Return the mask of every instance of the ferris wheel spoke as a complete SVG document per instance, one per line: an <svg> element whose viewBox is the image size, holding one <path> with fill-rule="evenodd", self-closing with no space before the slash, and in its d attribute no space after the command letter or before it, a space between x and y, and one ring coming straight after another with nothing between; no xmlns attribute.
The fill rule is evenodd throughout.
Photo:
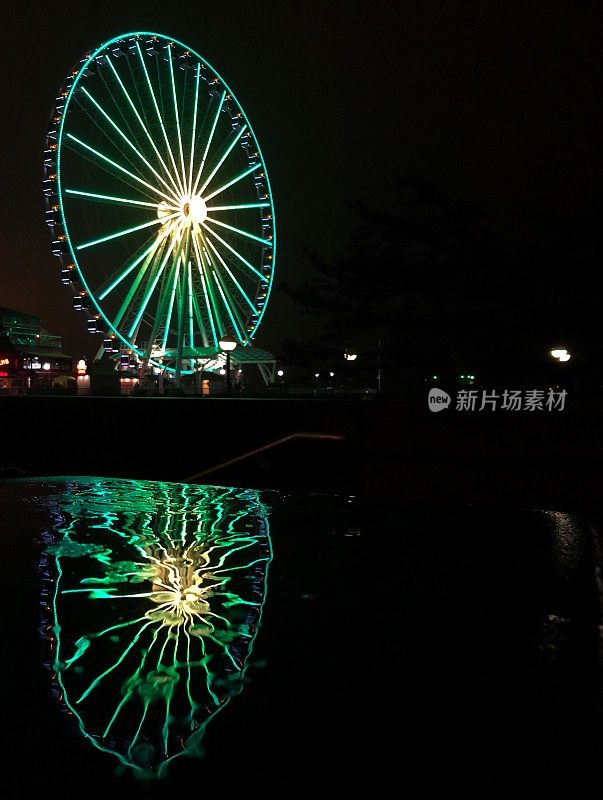
<svg viewBox="0 0 603 800"><path fill-rule="evenodd" d="M99 300L103 300L148 256L152 254L161 244L161 238L153 237L150 246L145 250L130 264L115 277L107 287L99 289L98 296Z"/></svg>
<svg viewBox="0 0 603 800"><path fill-rule="evenodd" d="M206 208L207 212L226 211L236 210L253 209L265 208L270 206L270 202L258 202L260 203L241 204L235 205L213 206L207 206Z"/></svg>
<svg viewBox="0 0 603 800"><path fill-rule="evenodd" d="M216 331L210 298L206 281L204 263L201 254L201 249L196 234L192 236L198 270L200 275L207 312L208 314L208 318L212 332L214 344L217 348L218 344L218 338Z"/></svg>
<svg viewBox="0 0 603 800"><path fill-rule="evenodd" d="M110 116L95 99L85 87L82 87L82 91L103 116L126 143L151 171L154 175L172 196L176 202L178 198L173 189L163 178L132 142L130 137L128 137L114 121Z"/></svg>
<svg viewBox="0 0 603 800"><path fill-rule="evenodd" d="M187 259L188 297L188 316L189 338L189 346L194 349L194 334L193 311L193 295L192 274L190 257Z"/></svg>
<svg viewBox="0 0 603 800"><path fill-rule="evenodd" d="M247 127L246 125L242 125L234 136L216 165L211 172L199 190L199 194L203 194L203 193L237 143L245 131Z"/></svg>
<svg viewBox="0 0 603 800"><path fill-rule="evenodd" d="M207 244L212 251L214 255L222 265L239 291L242 297L248 305L253 313L256 311L255 305L253 303L249 298L232 272L224 260L211 241L212 240L206 239Z"/></svg>
<svg viewBox="0 0 603 800"><path fill-rule="evenodd" d="M240 341L246 340L246 335L240 331L245 327L241 319L240 319L236 305L233 301L226 283L220 275L218 267L213 258L212 254L205 250L206 257L209 265L208 276L210 271L219 292L222 302L223 307L226 309L227 315L237 336ZM237 319L233 316L233 312L236 315Z"/></svg>
<svg viewBox="0 0 603 800"><path fill-rule="evenodd" d="M128 333L128 337L132 337L139 325L143 315L154 292L158 282L175 245L175 240L173 237L160 263L144 295L139 308L129 329Z"/></svg>
<svg viewBox="0 0 603 800"><path fill-rule="evenodd" d="M197 67L195 85L195 93L193 117L193 121L189 162L188 183L187 188L189 197L192 195L192 178L193 174L194 158L196 135L196 130L198 111L198 101L200 78L201 63L198 62Z"/></svg>
<svg viewBox="0 0 603 800"><path fill-rule="evenodd" d="M153 139L149 132L147 127L131 98L122 80L114 66L109 56L104 56L121 88L123 93L134 113L140 125L142 130L160 161L172 183L177 195L178 193L178 187L175 183L173 177L165 164Z"/></svg>
<svg viewBox="0 0 603 800"><path fill-rule="evenodd" d="M148 344L144 355L147 359L152 357L153 349L160 330L163 319L167 319L167 311L170 300L170 287L172 282L167 270L164 270L163 277L162 286L159 293L159 299L154 319L153 327L148 340ZM165 328L169 331L169 323Z"/></svg>
<svg viewBox="0 0 603 800"><path fill-rule="evenodd" d="M212 125L197 174L193 190L191 194L197 194L197 190L199 183L205 164L208 152L210 148L215 132L216 128L226 95L226 91L223 91L219 101L218 106Z"/></svg>
<svg viewBox="0 0 603 800"><path fill-rule="evenodd" d="M197 326L201 334L202 339L204 347L209 347L209 339L199 304L196 294L197 293L193 293L192 298L195 315L197 322Z"/></svg>
<svg viewBox="0 0 603 800"><path fill-rule="evenodd" d="M268 239L261 238L251 233L225 223L212 218L208 216L205 221L207 221L236 233L240 235L261 243L266 246L272 247L272 242Z"/></svg>
<svg viewBox="0 0 603 800"><path fill-rule="evenodd" d="M161 256L161 252L164 248L168 239L165 237L157 241L157 246L150 252L143 262L142 267L137 272L129 290L111 324L115 330L119 330L123 320L138 294L146 274L151 267Z"/></svg>
<svg viewBox="0 0 603 800"><path fill-rule="evenodd" d="M174 274L168 307L161 350L165 352L167 345L167 339L168 339L175 298L180 266L179 263L176 263L173 270Z"/></svg>
<svg viewBox="0 0 603 800"><path fill-rule="evenodd" d="M169 204L173 203L173 197L165 194L165 193L145 181L119 164L86 143L76 137L72 134L68 132L67 137L88 151L93 153L104 161L110 164L118 170L149 189L155 194L164 198Z"/></svg>
<svg viewBox="0 0 603 800"><path fill-rule="evenodd" d="M148 71L139 43L137 41L136 45L140 61L146 80L149 91L157 116L163 135L178 184L177 186L171 173L160 154L155 145L153 144L155 150L163 166L170 178L177 192L184 193L184 188L180 182L178 172L170 143L167 134L162 117Z"/></svg>
<svg viewBox="0 0 603 800"><path fill-rule="evenodd" d="M216 284L221 296L223 303L225 309L240 342L241 341L247 341L247 337L240 330L234 315L233 312L236 312L236 307L227 295L227 291L225 286L223 286L218 275L215 270L211 270Z"/></svg>
<svg viewBox="0 0 603 800"><path fill-rule="evenodd" d="M201 224L204 230L217 240L224 246L249 269L261 279L264 277L257 269L225 240L203 222Z"/></svg>
<svg viewBox="0 0 603 800"><path fill-rule="evenodd" d="M121 237L155 225L160 225L164 224L169 220L179 215L180 212L176 212L162 218L158 218L130 228L110 234L106 236L83 244L75 247L79 251L120 237Z"/></svg>
<svg viewBox="0 0 603 800"><path fill-rule="evenodd" d="M140 201L119 197L70 189L65 189L65 193L72 196L95 199L112 203L123 204L134 207L145 207L157 210L158 204L152 202ZM172 205L167 205L166 210L174 211L179 211L179 207Z"/></svg>
<svg viewBox="0 0 603 800"><path fill-rule="evenodd" d="M172 53L172 49L169 44L167 48L168 54L168 60L170 72L172 91L172 95L174 107L174 113L177 131L180 156L180 161L182 172L182 183L183 187L186 186L186 172L184 162L184 157L180 124L179 112L174 77Z"/></svg>
<svg viewBox="0 0 603 800"><path fill-rule="evenodd" d="M173 314L176 297L177 295L179 300L178 288L180 283L180 268L182 264L182 251L185 244L186 237L186 254L189 250L188 235L181 238L176 254L172 260L172 264L174 271L174 280L171 293L169 307L169 312L167 316L162 345L162 350L165 352L170 329L171 319ZM177 332L181 329L180 310L180 302L178 305L178 325Z"/></svg>
<svg viewBox="0 0 603 800"><path fill-rule="evenodd" d="M206 202L219 194L233 185L246 177L261 167L259 163L253 165L243 172L228 182L204 197L205 202Z"/></svg>

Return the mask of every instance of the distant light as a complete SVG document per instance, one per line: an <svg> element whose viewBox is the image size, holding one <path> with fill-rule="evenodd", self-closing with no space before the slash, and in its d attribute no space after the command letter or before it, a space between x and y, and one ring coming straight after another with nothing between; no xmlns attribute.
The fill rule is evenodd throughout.
<svg viewBox="0 0 603 800"><path fill-rule="evenodd" d="M438 376L437 375L433 375L432 378L434 380L438 380Z"/></svg>
<svg viewBox="0 0 603 800"><path fill-rule="evenodd" d="M550 355L554 358L558 359L560 362L564 362L568 361L571 357L567 350L567 349L557 348L550 351Z"/></svg>
<svg viewBox="0 0 603 800"><path fill-rule="evenodd" d="M47 371L51 369L51 366L49 362L44 362L42 365L42 369Z"/></svg>
<svg viewBox="0 0 603 800"><path fill-rule="evenodd" d="M242 369L238 369L238 374L242 374L243 372L243 370Z"/></svg>
<svg viewBox="0 0 603 800"><path fill-rule="evenodd" d="M282 369L277 371L277 375L280 377L283 377L284 373L284 372Z"/></svg>
<svg viewBox="0 0 603 800"><path fill-rule="evenodd" d="M335 373L333 372L329 372L329 376L332 377L334 377Z"/></svg>
<svg viewBox="0 0 603 800"><path fill-rule="evenodd" d="M223 368L221 368L219 372L220 375L226 375L226 370Z"/></svg>
<svg viewBox="0 0 603 800"><path fill-rule="evenodd" d="M344 359L347 360L352 361L356 359L357 358L357 354L353 349L349 348L344 351Z"/></svg>
<svg viewBox="0 0 603 800"><path fill-rule="evenodd" d="M81 358L78 362L76 367L78 375L85 375L87 371L87 365L85 359Z"/></svg>
<svg viewBox="0 0 603 800"><path fill-rule="evenodd" d="M314 377L318 378L319 377L319 373L318 372L314 374Z"/></svg>

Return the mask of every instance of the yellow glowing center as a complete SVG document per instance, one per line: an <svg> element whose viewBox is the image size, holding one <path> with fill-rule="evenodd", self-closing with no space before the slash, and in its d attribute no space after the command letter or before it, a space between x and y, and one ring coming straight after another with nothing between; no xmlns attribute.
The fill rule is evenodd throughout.
<svg viewBox="0 0 603 800"><path fill-rule="evenodd" d="M171 227L170 232L178 237L182 233L183 229L194 223L199 225L203 223L207 217L207 207L203 198L199 195L193 195L192 197L186 196L181 197L175 206L165 201L158 204L157 209L157 217ZM162 230L165 232L165 226Z"/></svg>

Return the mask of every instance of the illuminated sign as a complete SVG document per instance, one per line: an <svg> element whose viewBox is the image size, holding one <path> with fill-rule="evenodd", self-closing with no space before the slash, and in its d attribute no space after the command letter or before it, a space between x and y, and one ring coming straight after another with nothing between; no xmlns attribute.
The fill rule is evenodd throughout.
<svg viewBox="0 0 603 800"><path fill-rule="evenodd" d="M6 371L0 371L0 377L8 377L8 372Z"/></svg>
<svg viewBox="0 0 603 800"><path fill-rule="evenodd" d="M10 359L8 358L2 357L4 358L0 358L0 366L6 366L10 364Z"/></svg>

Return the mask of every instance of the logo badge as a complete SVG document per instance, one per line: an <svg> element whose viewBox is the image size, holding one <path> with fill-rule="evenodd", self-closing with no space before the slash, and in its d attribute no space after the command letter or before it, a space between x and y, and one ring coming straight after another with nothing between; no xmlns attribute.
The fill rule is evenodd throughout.
<svg viewBox="0 0 603 800"><path fill-rule="evenodd" d="M451 397L447 393L440 389L436 388L432 388L429 392L428 397L428 405L431 412L438 412L446 408L448 408L451 402Z"/></svg>

